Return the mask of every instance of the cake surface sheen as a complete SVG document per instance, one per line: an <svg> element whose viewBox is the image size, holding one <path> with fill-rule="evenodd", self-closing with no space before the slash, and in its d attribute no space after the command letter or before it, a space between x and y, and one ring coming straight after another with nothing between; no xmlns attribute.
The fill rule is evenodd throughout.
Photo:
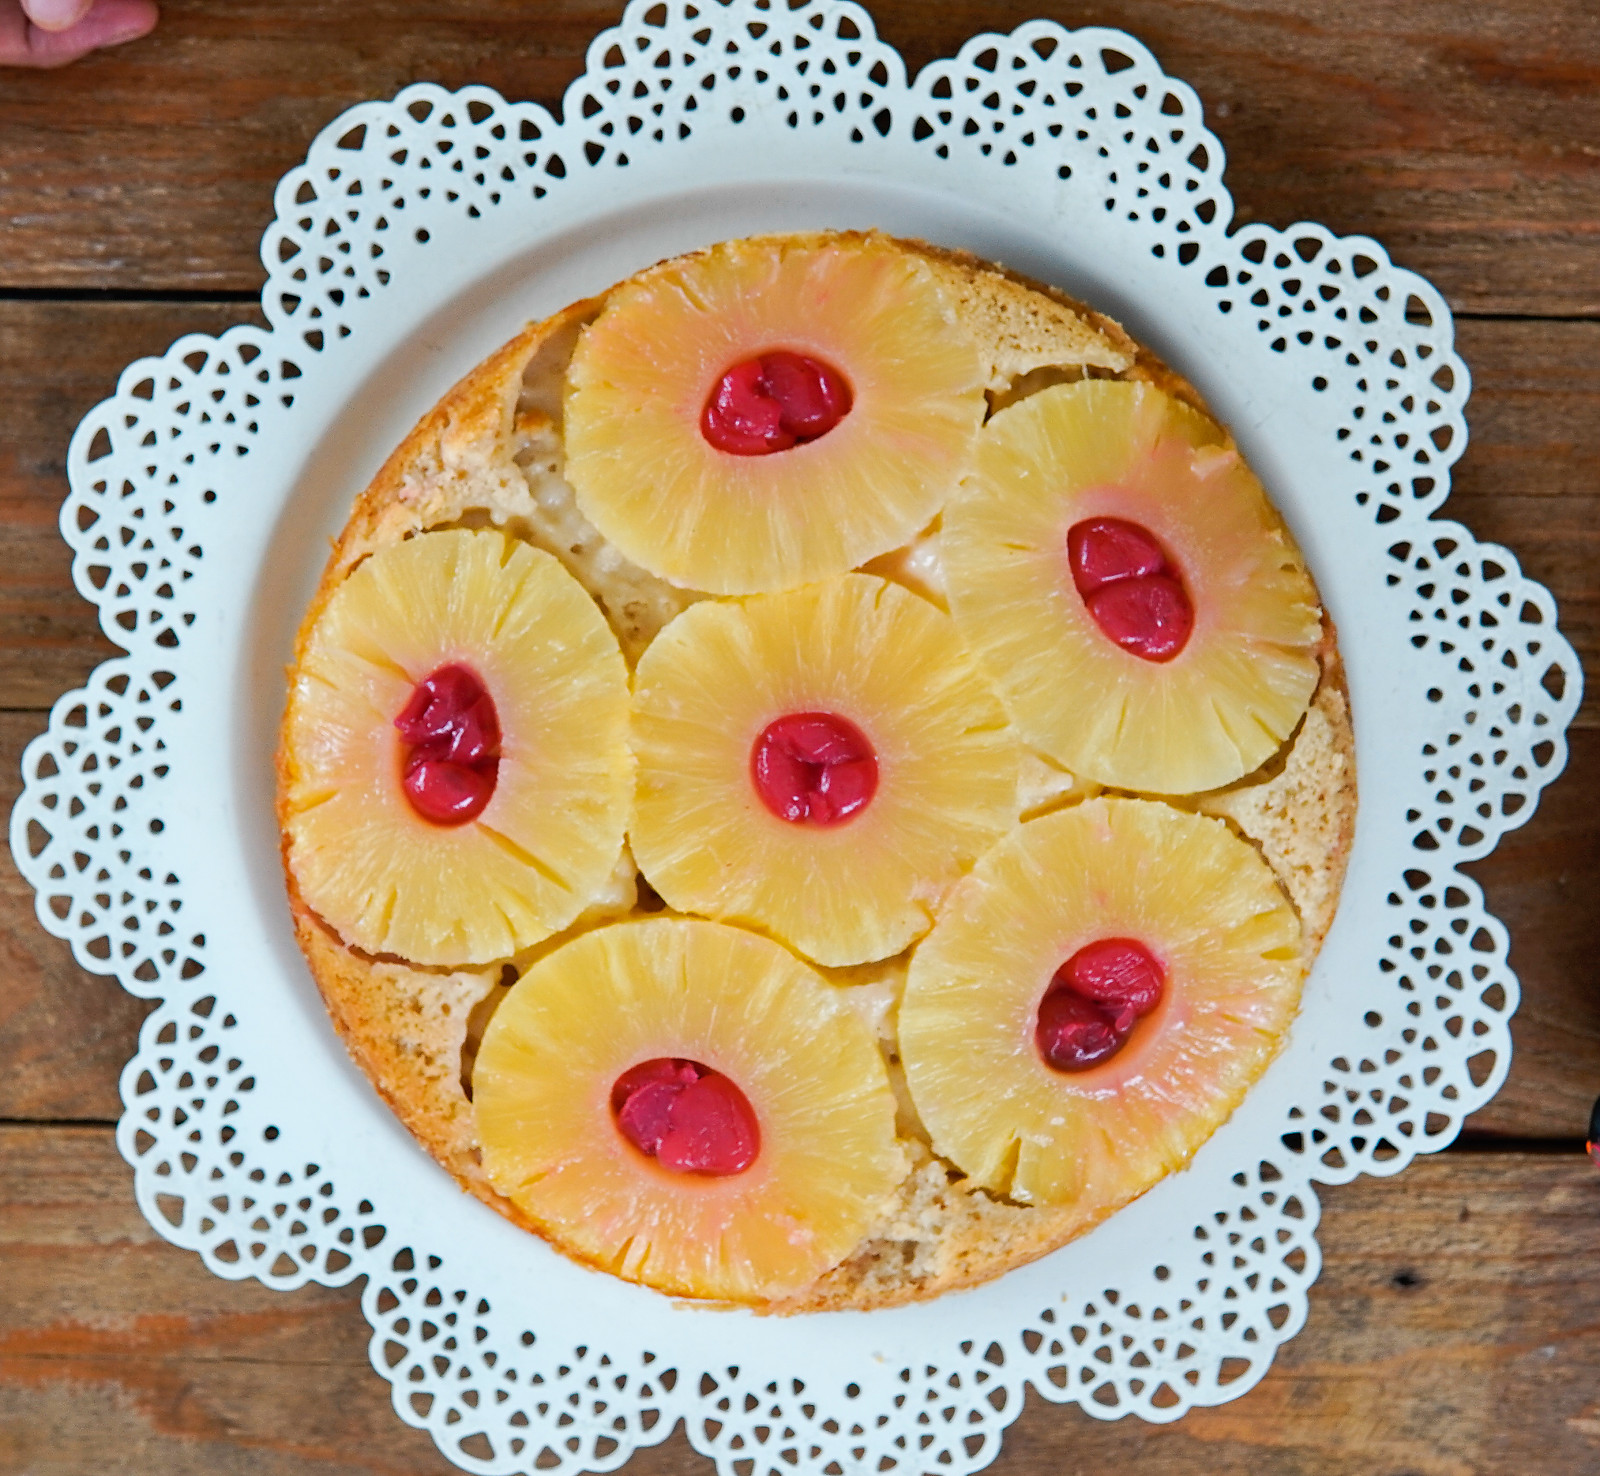
<svg viewBox="0 0 1600 1476"><path fill-rule="evenodd" d="M604 804L568 806L570 826L620 829L630 785L650 782L651 753L625 745L627 682L648 713L659 657L639 666L660 631L711 594L671 582L627 555L588 518L566 473L573 353L616 293L653 291L707 257L695 252L531 325L471 372L422 419L354 504L299 633L278 760L279 820L295 934L335 1025L355 1061L417 1140L465 1189L526 1230L553 1237L491 1181L474 1103L473 1073L485 1032L517 980L563 946L610 924L709 916L793 946L876 1038L895 1101L896 1180L852 1250L795 1292L736 1298L782 1313L895 1305L988 1280L1084 1233L1151 1185L1036 1204L1000 1170L969 1173L935 1150L908 1085L896 1030L916 952L899 923L872 932L899 953L839 964L729 903L665 906L669 887L645 885L626 840L609 871L586 849L581 876L538 854L536 842L485 825L483 847L547 881L561 903L481 930L473 962L431 955L425 962L356 946L354 929L307 899L307 860L296 848L315 809L321 730L306 716L309 688L327 680L317 631L339 611L340 591L369 561L425 533L500 534L504 578L525 580L505 600L518 610L555 560L589 596L626 659L568 651L556 670L577 672L606 705L586 763L602 774ZM1334 630L1313 593L1300 619L1312 622L1290 731L1239 751L1270 750L1241 777L1201 793L1163 793L1159 785L1095 781L1018 738L1011 836L1072 810L1128 829L1144 812L1170 808L1185 836L1223 831L1247 842L1296 939L1272 957L1292 986L1287 1017L1334 916L1354 828L1356 790L1351 716ZM954 359L926 370L946 422L956 426L969 403L984 426L1042 396L1074 396L1068 387L1098 380L1159 396L1209 431L1190 433L1201 476L1212 475L1205 457L1226 456L1249 476L1196 391L1107 318L1045 287L967 255L876 234L784 238L821 254L837 248L930 284L954 329L978 349L973 372ZM911 488L900 526L915 529L892 547L837 569L863 600L884 581L944 625L967 618L959 588L952 597L939 516L930 521ZM954 847L927 916L961 900L1010 841L973 863L1001 823ZM587 346L580 393L609 392L599 338ZM509 738L492 755L508 795L525 759ZM361 938L415 935L369 907ZM558 755L578 752L582 713L568 716ZM723 608L757 612L789 595L752 594ZM1250 1082L1281 1045L1281 1025L1251 1069ZM1186 1145L1153 1176L1185 1164L1195 1145ZM583 457L604 457L585 429ZM710 556L699 546L685 557L697 568ZM842 533L840 559L858 551ZM542 562L528 574L527 548Z"/></svg>

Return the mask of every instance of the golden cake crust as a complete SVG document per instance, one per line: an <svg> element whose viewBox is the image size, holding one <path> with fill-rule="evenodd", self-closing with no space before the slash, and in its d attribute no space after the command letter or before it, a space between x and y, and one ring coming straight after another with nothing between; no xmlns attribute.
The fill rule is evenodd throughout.
<svg viewBox="0 0 1600 1476"><path fill-rule="evenodd" d="M603 308L604 296L581 301L524 330L462 379L412 430L356 501L300 628L294 661L335 588L369 554L421 531L449 527L496 527L554 553L591 593L610 622L631 665L660 628L701 595L674 587L623 558L583 517L562 477L561 376L581 328ZM295 934L336 1028L354 1059L401 1121L462 1187L526 1230L535 1228L488 1180L481 1163L468 1082L478 1039L513 970L504 963L465 969L425 968L349 948L305 903L285 862ZM789 1312L887 1307L980 1283L1049 1252L1092 1227L1123 1204L1099 1207L1092 1218L1073 1206L1021 1207L969 1187L907 1123L903 1129L912 1169L857 1252L799 1294L765 1310ZM1297 731L1268 764L1230 787L1177 802L1221 818L1262 853L1301 917L1308 968L1332 921L1353 837L1356 796L1353 731L1335 632L1325 617L1319 688ZM1199 393L1111 320L1053 289L964 253L902 241L928 264L985 354L991 404L997 408L1050 383L1092 375L1144 380L1208 414ZM634 909L632 862L625 849L621 872L562 939ZM295 755L280 743L277 758L280 826ZM1096 789L1073 782L1028 813L1079 800ZM891 578L903 577L891 557L871 566ZM937 600L926 578L907 576L904 581Z"/></svg>

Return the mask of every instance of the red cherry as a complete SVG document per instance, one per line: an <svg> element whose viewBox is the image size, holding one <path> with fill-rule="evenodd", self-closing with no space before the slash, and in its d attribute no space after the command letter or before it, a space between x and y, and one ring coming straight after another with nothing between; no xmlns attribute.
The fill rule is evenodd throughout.
<svg viewBox="0 0 1600 1476"><path fill-rule="evenodd" d="M1118 518L1102 517L1080 521L1068 531L1069 559L1076 588L1086 598L1106 583L1163 572L1167 565L1166 555L1154 538L1140 525Z"/></svg>
<svg viewBox="0 0 1600 1476"><path fill-rule="evenodd" d="M819 360L786 350L775 350L733 365L717 380L700 416L702 432L708 442L725 453L744 456L772 454L815 440L831 431L852 407L852 396L848 384L835 368Z"/></svg>
<svg viewBox="0 0 1600 1476"><path fill-rule="evenodd" d="M770 812L787 822L829 826L844 822L865 809L874 796L879 776L875 751L864 733L846 719L831 713L799 713L777 718L762 731L751 750L751 776L756 791Z"/></svg>
<svg viewBox="0 0 1600 1476"><path fill-rule="evenodd" d="M500 735L494 701L476 674L462 664L443 666L417 684L405 708L393 723L406 747L402 763L401 786L417 815L437 825L452 826L468 822L483 811L493 794L497 780L500 751Z"/></svg>
<svg viewBox="0 0 1600 1476"><path fill-rule="evenodd" d="M1120 1032L1129 1031L1135 1019L1147 1015L1159 1004L1165 988L1165 969L1145 945L1129 938L1106 938L1085 946L1064 963L1053 978L1052 986L1063 985L1082 998L1096 1002L1112 1011L1114 1027Z"/></svg>
<svg viewBox="0 0 1600 1476"><path fill-rule="evenodd" d="M655 1081L643 1085L629 1095L621 1111L617 1114L619 1125L625 1136L641 1151L654 1157L670 1128L671 1109L683 1088L675 1082Z"/></svg>
<svg viewBox="0 0 1600 1476"><path fill-rule="evenodd" d="M1127 520L1105 517L1080 520L1068 531L1068 558L1074 585L1100 629L1118 647L1145 660L1159 663L1171 660L1183 650L1194 628L1194 609L1178 571L1152 534L1140 525Z"/></svg>
<svg viewBox="0 0 1600 1476"><path fill-rule="evenodd" d="M654 1157L670 1127L671 1105L684 1088L699 1078L694 1063L666 1058L657 1058L639 1064L620 1076L612 1089L612 1106L624 1135L642 1152Z"/></svg>
<svg viewBox="0 0 1600 1476"><path fill-rule="evenodd" d="M408 742L418 744L448 735L459 714L471 707L487 695L475 673L462 664L449 664L438 669L416 686L406 707L395 720L395 727Z"/></svg>
<svg viewBox="0 0 1600 1476"><path fill-rule="evenodd" d="M680 1058L663 1058L651 1058L629 1069L615 1081L612 1092L612 1109L619 1112L632 1094L647 1085L657 1082L688 1084L698 1079L704 1070L694 1062Z"/></svg>
<svg viewBox="0 0 1600 1476"><path fill-rule="evenodd" d="M794 437L781 430L782 408L765 390L760 359L751 359L736 365L727 371L717 383L702 415L702 431L706 439L718 449L733 455L763 455L790 448L795 444Z"/></svg>
<svg viewBox="0 0 1600 1476"><path fill-rule="evenodd" d="M851 409L852 397L848 385L837 371L822 361L780 349L762 356L760 363L766 391L782 409L781 424L783 431L804 442L819 438L832 429Z"/></svg>
<svg viewBox="0 0 1600 1476"><path fill-rule="evenodd" d="M1040 1004L1035 1031L1036 1047L1047 1064L1066 1073L1085 1070L1114 1056L1125 1043L1136 1020L1150 1013L1160 1002L1166 986L1166 970L1152 952L1136 939L1108 937L1084 946L1058 968Z"/></svg>
<svg viewBox="0 0 1600 1476"><path fill-rule="evenodd" d="M1051 990L1041 1003L1035 1032L1037 1047L1046 1063L1058 1070L1068 1072L1085 1070L1111 1057L1120 1049L1124 1039L1097 1004L1068 990Z"/></svg>
<svg viewBox="0 0 1600 1476"><path fill-rule="evenodd" d="M478 700L459 714L448 735L448 745L445 755L452 763L464 765L476 764L498 755L499 741L497 717L492 701L485 692Z"/></svg>
<svg viewBox="0 0 1600 1476"><path fill-rule="evenodd" d="M718 1178L743 1172L754 1163L759 1151L759 1130L755 1115L742 1091L726 1076L695 1062L674 1058L654 1058L629 1069L613 1084L611 1103L620 1131L637 1150L674 1171Z"/></svg>
<svg viewBox="0 0 1600 1476"><path fill-rule="evenodd" d="M464 823L476 817L487 805L495 787L495 775L454 763L446 759L434 760L423 758L407 763L402 775L402 788L415 811L423 818L439 825L452 826Z"/></svg>
<svg viewBox="0 0 1600 1476"><path fill-rule="evenodd" d="M672 1105L670 1129L660 1142L657 1158L664 1166L682 1172L721 1177L743 1172L755 1162L759 1145L759 1128L746 1097L732 1081L719 1073L708 1073L691 1085L684 1087Z"/></svg>
<svg viewBox="0 0 1600 1476"><path fill-rule="evenodd" d="M1106 585L1087 600L1088 608L1104 633L1119 647L1146 660L1161 663L1175 658L1186 645L1194 624L1193 609L1181 585L1169 576L1158 575Z"/></svg>

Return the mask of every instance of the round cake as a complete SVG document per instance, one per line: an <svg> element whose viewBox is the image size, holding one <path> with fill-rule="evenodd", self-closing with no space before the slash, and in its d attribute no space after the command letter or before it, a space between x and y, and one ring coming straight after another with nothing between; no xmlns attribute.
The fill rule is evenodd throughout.
<svg viewBox="0 0 1600 1476"><path fill-rule="evenodd" d="M278 809L293 925L333 1021L361 1069L416 1138L466 1190L581 1263L674 1296L783 1312L888 1306L985 1281L1081 1235L1190 1160L1280 1051L1337 902L1356 815L1353 739L1335 635L1298 548L1267 493L1195 390L1103 315L989 262L877 233L821 233L729 241L658 265L528 328L461 381L418 425L356 502L299 633L278 754Z"/></svg>

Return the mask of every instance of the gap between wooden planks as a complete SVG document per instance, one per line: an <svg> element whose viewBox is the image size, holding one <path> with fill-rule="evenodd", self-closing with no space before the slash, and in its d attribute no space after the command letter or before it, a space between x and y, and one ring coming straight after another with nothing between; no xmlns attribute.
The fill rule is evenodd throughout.
<svg viewBox="0 0 1600 1476"><path fill-rule="evenodd" d="M1577 1156L1455 1152L1416 1161L1398 1181L1367 1180L1323 1191L1323 1271L1312 1291L1310 1321L1248 1398L1162 1428L1131 1419L1109 1424L1031 1397L992 1471L998 1476L1091 1476L1121 1468L1183 1476L1572 1476L1600 1468L1600 1271L1593 1256L1600 1178ZM388 1388L370 1368L357 1289L310 1288L288 1294L215 1279L196 1256L171 1250L140 1217L109 1129L81 1127L0 1127L0 1471L38 1476L114 1471L144 1476L247 1472L254 1476L345 1476L452 1471L425 1435L402 1425L389 1407ZM708 1476L711 1467L678 1436L633 1458L628 1476Z"/></svg>
<svg viewBox="0 0 1600 1476"><path fill-rule="evenodd" d="M1195 86L1229 157L1227 179L1244 219L1321 221L1341 234L1364 233L1383 241L1398 262L1426 273L1459 310L1566 316L1600 313L1595 251L1600 232L1600 10L1587 0L1393 0L1354 7L1345 0L1255 0L1231 5L1169 0L873 0L879 34L901 49L912 72L982 31L1005 32L1034 17L1125 28L1144 40L1167 72ZM620 17L619 0L502 0L388 0L359 6L332 0L165 0L161 28L142 44L99 55L59 74L9 74L0 93L0 219L8 223L0 286L256 289L262 277L255 244L270 218L272 185L341 109L424 78L454 89L472 81L556 109L594 34Z"/></svg>

